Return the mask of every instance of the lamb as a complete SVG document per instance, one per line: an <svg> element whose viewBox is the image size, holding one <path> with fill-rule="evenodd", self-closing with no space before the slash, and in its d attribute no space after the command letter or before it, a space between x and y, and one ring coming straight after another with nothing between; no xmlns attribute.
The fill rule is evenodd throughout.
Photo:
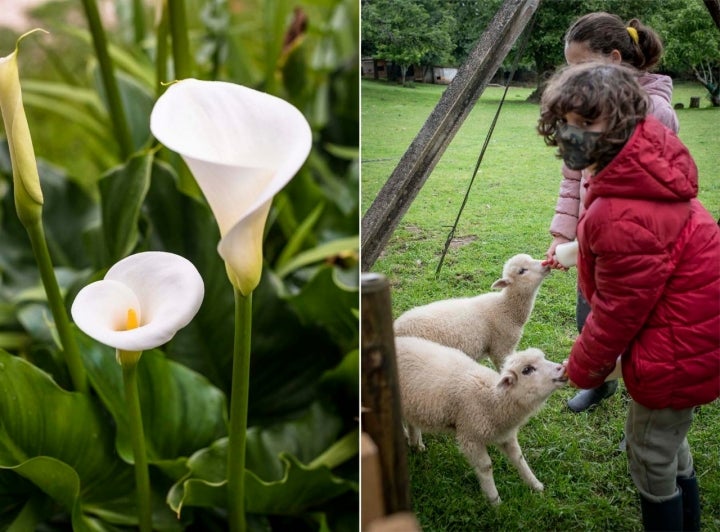
<svg viewBox="0 0 720 532"><path fill-rule="evenodd" d="M504 265L502 278L495 281L490 288L501 292L491 292L472 297L441 300L411 309L399 316L394 323L395 335L421 337L460 350L476 360L489 357L497 369L501 368L504 358L515 350L532 311L538 290L542 282L551 271L550 267L526 254L519 254L510 258Z"/></svg>
<svg viewBox="0 0 720 532"><path fill-rule="evenodd" d="M535 476L524 459L517 437L519 429L538 411L553 391L563 386L567 381L564 365L546 360L541 349L531 348L509 355L500 373L473 360L463 352L425 339L413 337L396 337L395 341L401 406L409 445L425 451L421 430L436 432L454 432L460 449L476 471L482 490L492 505L501 502L493 477L491 460L487 450L488 444L496 444L517 469L522 479L534 490L542 491L544 486Z"/></svg>

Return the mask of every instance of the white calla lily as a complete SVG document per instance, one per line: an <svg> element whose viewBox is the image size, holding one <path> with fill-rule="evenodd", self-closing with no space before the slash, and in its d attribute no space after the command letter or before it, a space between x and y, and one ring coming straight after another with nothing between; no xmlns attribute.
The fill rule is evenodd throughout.
<svg viewBox="0 0 720 532"><path fill-rule="evenodd" d="M199 310L204 294L204 285L200 275L192 263L180 256L165 252L143 252L125 258L110 268L104 278L85 287L77 294L71 309L72 316L78 327L97 341L121 351L138 352L158 347L169 341L177 331L187 325Z"/></svg>
<svg viewBox="0 0 720 532"><path fill-rule="evenodd" d="M186 79L172 84L156 103L151 114L150 127L154 136L167 147L181 155L193 174L207 200L219 226L221 235L218 252L226 263L231 282L246 297L259 283L262 270L262 243L265 224L273 198L298 171L308 156L312 143L312 133L308 122L298 109L280 98L232 83Z"/></svg>

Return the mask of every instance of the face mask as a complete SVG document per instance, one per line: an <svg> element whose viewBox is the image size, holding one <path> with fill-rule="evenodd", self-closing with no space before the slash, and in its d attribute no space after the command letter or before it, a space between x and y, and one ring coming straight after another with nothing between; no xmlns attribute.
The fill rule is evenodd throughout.
<svg viewBox="0 0 720 532"><path fill-rule="evenodd" d="M586 168L595 162L588 157L593 152L596 146L598 138L601 136L601 132L590 132L568 124L560 124L557 128L556 140L559 146L563 160L568 168L574 170L580 170Z"/></svg>

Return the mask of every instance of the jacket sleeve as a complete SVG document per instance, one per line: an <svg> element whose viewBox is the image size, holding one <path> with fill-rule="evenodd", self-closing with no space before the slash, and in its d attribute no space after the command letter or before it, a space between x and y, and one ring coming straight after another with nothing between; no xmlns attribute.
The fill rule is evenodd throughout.
<svg viewBox="0 0 720 532"><path fill-rule="evenodd" d="M663 292L666 283L672 272L671 262L656 236L646 228L631 221L611 221L611 213L603 213L609 215L591 225L587 217L583 230L583 241L587 243L581 254L585 256L579 272L581 289L590 299L591 312L572 348L567 368L568 377L581 388L593 388L601 384L614 367L617 357L626 352L647 321Z"/></svg>
<svg viewBox="0 0 720 532"><path fill-rule="evenodd" d="M555 213L550 226L550 233L554 236L561 236L573 241L576 237L576 233L580 207L580 194L581 172L569 169L563 162L562 169L562 179L560 185L559 196L556 204Z"/></svg>
<svg viewBox="0 0 720 532"><path fill-rule="evenodd" d="M679 123L676 112L672 107L669 101L659 95L651 94L650 97L650 113L664 125L677 134L679 130Z"/></svg>

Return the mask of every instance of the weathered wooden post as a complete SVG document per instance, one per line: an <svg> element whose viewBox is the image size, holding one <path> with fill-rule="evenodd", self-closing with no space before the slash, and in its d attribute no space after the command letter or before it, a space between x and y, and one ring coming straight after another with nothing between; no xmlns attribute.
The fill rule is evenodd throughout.
<svg viewBox="0 0 720 532"><path fill-rule="evenodd" d="M361 380L362 430L370 435L378 449L380 457L385 511L389 514L410 510L406 446L402 431L400 402L399 398L389 283L386 277L380 274L366 273L361 277L361 339L361 360L362 376Z"/></svg>
<svg viewBox="0 0 720 532"><path fill-rule="evenodd" d="M452 139L532 16L540 0L505 0L465 62L460 68L433 111L362 219L362 271L369 271L422 186L434 168Z"/></svg>

